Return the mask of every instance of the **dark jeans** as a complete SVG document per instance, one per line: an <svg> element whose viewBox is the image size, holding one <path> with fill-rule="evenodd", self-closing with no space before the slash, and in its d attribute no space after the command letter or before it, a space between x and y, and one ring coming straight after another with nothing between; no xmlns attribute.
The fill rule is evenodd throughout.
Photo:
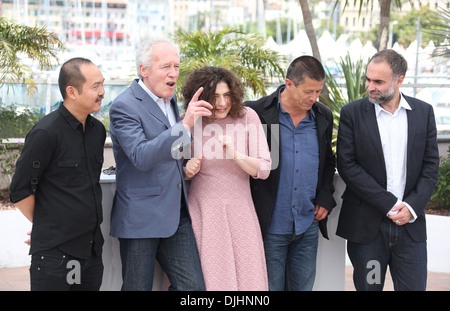
<svg viewBox="0 0 450 311"><path fill-rule="evenodd" d="M419 243L414 241L406 231L404 226L399 226L388 220L381 222L380 231L374 241L368 244L359 244L348 241L347 246L347 252L354 268L353 280L356 290L375 291L379 291L383 290L386 272L388 265L392 278L395 291L396 290L424 291L426 289L427 269L427 253L426 242Z"/></svg>
<svg viewBox="0 0 450 311"><path fill-rule="evenodd" d="M178 230L174 235L168 238L120 239L120 249L122 264L122 275L123 281L122 290L152 290L154 273L155 259L157 259L163 270L166 273L171 284L168 290L191 291L204 291L205 287L197 248L191 224L190 219L185 208L182 208Z"/></svg>
<svg viewBox="0 0 450 311"><path fill-rule="evenodd" d="M314 221L308 229L304 233L299 235L291 234L284 235L267 233L264 239L264 244L268 274L269 288L270 291L281 291L285 290L298 291L311 291L314 284L316 272L316 263L318 244L318 222Z"/></svg>
<svg viewBox="0 0 450 311"><path fill-rule="evenodd" d="M97 257L93 257L86 259L81 259L65 254L56 248L54 249L38 252L32 255L30 269L31 291L99 291L102 282L103 272L103 264L101 256Z"/></svg>

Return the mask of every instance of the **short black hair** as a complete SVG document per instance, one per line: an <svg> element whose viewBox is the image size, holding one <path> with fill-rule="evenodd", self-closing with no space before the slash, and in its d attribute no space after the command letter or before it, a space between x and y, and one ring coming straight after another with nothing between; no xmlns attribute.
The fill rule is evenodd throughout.
<svg viewBox="0 0 450 311"><path fill-rule="evenodd" d="M406 59L402 55L391 49L386 49L381 51L380 51L373 55L369 61L369 65L372 61L375 63L379 63L384 61L388 63L393 72L394 77L405 76L408 67Z"/></svg>
<svg viewBox="0 0 450 311"><path fill-rule="evenodd" d="M320 61L313 57L305 55L306 56L301 56L295 59L289 66L287 70L286 76L289 80L293 81L295 86L302 83L306 77L310 78L317 81L321 81L325 79L325 71Z"/></svg>
<svg viewBox="0 0 450 311"><path fill-rule="evenodd" d="M72 86L76 88L78 92L82 92L82 86L86 81L86 79L81 72L80 67L85 64L94 64L88 59L80 57L76 57L68 60L62 65L59 76L58 80L59 88L64 101L67 95L66 90L67 86Z"/></svg>

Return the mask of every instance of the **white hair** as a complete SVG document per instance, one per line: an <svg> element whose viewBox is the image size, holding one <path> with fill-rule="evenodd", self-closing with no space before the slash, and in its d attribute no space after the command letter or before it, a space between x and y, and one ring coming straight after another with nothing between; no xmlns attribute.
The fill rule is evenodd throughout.
<svg viewBox="0 0 450 311"><path fill-rule="evenodd" d="M163 37L154 37L145 41L138 46L136 53L136 63L137 73L140 79L142 79L140 72L140 68L141 64L144 68L151 68L151 60L152 50L154 46L158 43L162 42L166 42L172 45L177 51L179 54L179 48L176 43L170 39Z"/></svg>

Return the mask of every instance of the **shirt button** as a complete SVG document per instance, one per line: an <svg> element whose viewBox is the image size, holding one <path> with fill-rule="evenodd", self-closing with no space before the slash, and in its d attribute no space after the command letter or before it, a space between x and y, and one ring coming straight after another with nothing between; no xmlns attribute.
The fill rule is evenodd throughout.
<svg viewBox="0 0 450 311"><path fill-rule="evenodd" d="M178 187L180 190L182 188L182 184L178 184L177 188Z"/></svg>

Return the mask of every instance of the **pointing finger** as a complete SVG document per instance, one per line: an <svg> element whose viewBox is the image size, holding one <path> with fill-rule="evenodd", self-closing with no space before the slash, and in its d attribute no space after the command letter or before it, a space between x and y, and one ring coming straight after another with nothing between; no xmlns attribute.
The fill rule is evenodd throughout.
<svg viewBox="0 0 450 311"><path fill-rule="evenodd" d="M203 87L200 87L193 96L191 100L191 102L199 101L198 100L199 97L203 91Z"/></svg>

